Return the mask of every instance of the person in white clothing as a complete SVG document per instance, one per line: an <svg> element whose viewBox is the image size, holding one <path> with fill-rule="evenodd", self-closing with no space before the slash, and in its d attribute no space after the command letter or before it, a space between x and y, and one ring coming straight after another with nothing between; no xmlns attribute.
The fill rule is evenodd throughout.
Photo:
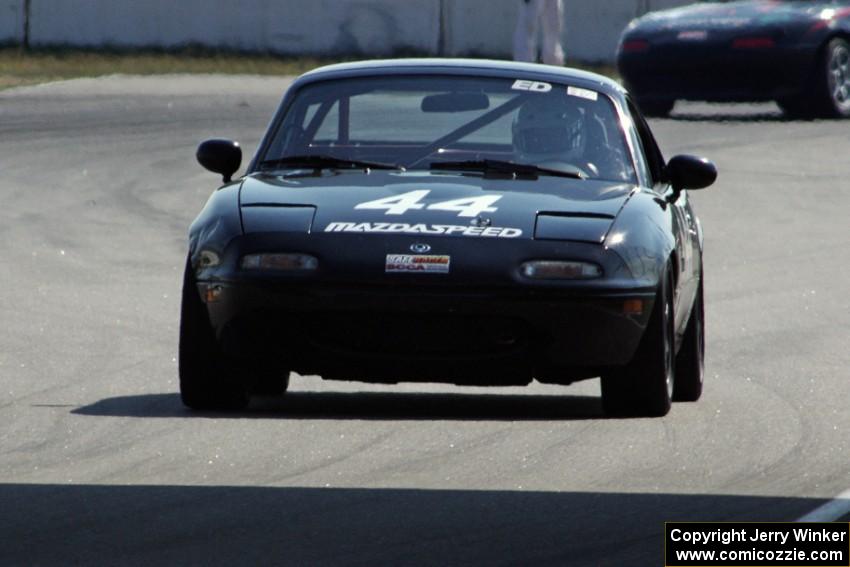
<svg viewBox="0 0 850 567"><path fill-rule="evenodd" d="M564 54L561 44L561 34L563 23L563 7L562 0L522 0L520 7L514 37L514 61L536 62L536 47L538 30L542 30L542 41L541 58L543 63L560 66L564 66Z"/></svg>

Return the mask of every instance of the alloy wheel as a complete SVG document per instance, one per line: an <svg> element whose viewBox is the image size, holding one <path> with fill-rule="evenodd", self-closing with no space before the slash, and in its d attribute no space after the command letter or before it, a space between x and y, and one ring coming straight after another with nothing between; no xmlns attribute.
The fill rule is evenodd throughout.
<svg viewBox="0 0 850 567"><path fill-rule="evenodd" d="M850 49L845 43L841 42L834 46L830 52L827 63L828 70L827 81L830 94L837 109L844 113L850 110Z"/></svg>

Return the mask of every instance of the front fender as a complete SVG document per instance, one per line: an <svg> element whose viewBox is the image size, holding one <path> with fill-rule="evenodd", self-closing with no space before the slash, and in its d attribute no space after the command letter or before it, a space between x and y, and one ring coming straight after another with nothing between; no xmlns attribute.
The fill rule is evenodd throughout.
<svg viewBox="0 0 850 567"><path fill-rule="evenodd" d="M617 253L629 269L637 282L648 287L656 286L675 247L673 220L670 204L653 192L645 190L638 190L630 198L616 218L604 241L605 247Z"/></svg>
<svg viewBox="0 0 850 567"><path fill-rule="evenodd" d="M242 181L240 180L221 187L212 194L202 210L189 227L189 251L190 261L199 278L203 278L203 274L197 272L199 268L199 256L202 251L208 251L213 252L223 259L225 251L230 242L243 233L239 205L239 193Z"/></svg>

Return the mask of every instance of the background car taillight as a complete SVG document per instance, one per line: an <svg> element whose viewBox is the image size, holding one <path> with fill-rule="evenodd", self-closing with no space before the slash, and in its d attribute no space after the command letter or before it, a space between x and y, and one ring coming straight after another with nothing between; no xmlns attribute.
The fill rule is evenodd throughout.
<svg viewBox="0 0 850 567"><path fill-rule="evenodd" d="M256 254L250 254L243 256L240 264L242 269L251 270L306 271L316 270L318 267L318 259L312 255L297 253L260 253Z"/></svg>
<svg viewBox="0 0 850 567"><path fill-rule="evenodd" d="M520 271L523 276L534 279L555 280L565 280L588 279L598 278L602 276L602 268L595 264L587 262L573 261L536 260L525 262L521 265Z"/></svg>
<svg viewBox="0 0 850 567"><path fill-rule="evenodd" d="M775 47L775 42L773 38L769 37L742 37L734 40L732 44L732 48L743 49L758 49L771 48Z"/></svg>
<svg viewBox="0 0 850 567"><path fill-rule="evenodd" d="M636 52L640 52L645 51L649 49L649 43L647 40L639 39L635 39L631 40L627 40L622 43L622 51L626 53Z"/></svg>

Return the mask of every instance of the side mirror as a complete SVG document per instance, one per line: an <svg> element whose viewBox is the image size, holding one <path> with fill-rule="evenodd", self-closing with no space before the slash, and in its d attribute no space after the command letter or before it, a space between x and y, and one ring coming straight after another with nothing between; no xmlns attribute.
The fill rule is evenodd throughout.
<svg viewBox="0 0 850 567"><path fill-rule="evenodd" d="M238 170L241 164L242 152L238 142L225 139L210 139L201 143L198 148L196 153L196 157L199 163L205 168L213 172L221 174L225 183L230 182L234 173Z"/></svg>
<svg viewBox="0 0 850 567"><path fill-rule="evenodd" d="M676 195L683 189L701 189L712 185L717 177L717 170L714 164L705 158L689 155L676 155L667 162L666 171L668 179Z"/></svg>

